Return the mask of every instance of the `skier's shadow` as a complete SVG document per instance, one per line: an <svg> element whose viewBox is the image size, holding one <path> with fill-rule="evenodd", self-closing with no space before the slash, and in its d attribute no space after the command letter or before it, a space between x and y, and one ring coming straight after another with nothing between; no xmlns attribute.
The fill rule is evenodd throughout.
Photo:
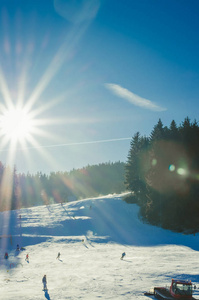
<svg viewBox="0 0 199 300"><path fill-rule="evenodd" d="M46 205L46 207L51 214L52 212L48 205Z"/></svg>
<svg viewBox="0 0 199 300"><path fill-rule="evenodd" d="M131 263L134 262L126 259L123 259L124 263L125 262Z"/></svg>
<svg viewBox="0 0 199 300"><path fill-rule="evenodd" d="M89 249L89 247L85 244L83 242L83 244L85 248Z"/></svg>
<svg viewBox="0 0 199 300"><path fill-rule="evenodd" d="M49 300L50 300L50 296L47 290L46 289L44 296L45 294L45 298Z"/></svg>
<svg viewBox="0 0 199 300"><path fill-rule="evenodd" d="M62 207L65 212L67 212L67 211L63 205Z"/></svg>

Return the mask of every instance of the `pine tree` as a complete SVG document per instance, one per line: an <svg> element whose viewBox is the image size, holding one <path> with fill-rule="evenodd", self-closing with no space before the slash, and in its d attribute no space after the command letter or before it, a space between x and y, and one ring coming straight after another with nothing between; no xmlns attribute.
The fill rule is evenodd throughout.
<svg viewBox="0 0 199 300"><path fill-rule="evenodd" d="M142 156L149 143L148 139L144 137L141 137L139 132L137 132L134 136L131 142L131 147L129 152L128 159L126 166L126 181L125 181L127 188L133 192L134 192L135 196L140 200L140 196L145 190L145 186L146 186L144 178L145 169L145 165L142 165Z"/></svg>
<svg viewBox="0 0 199 300"><path fill-rule="evenodd" d="M164 138L165 136L165 129L163 128L163 124L161 120L162 119L159 119L157 124L154 127L151 133L150 137L150 141L152 142L160 140Z"/></svg>
<svg viewBox="0 0 199 300"><path fill-rule="evenodd" d="M15 165L14 170L12 176L13 176L12 181L12 188L11 203L12 203L11 205L11 209L18 209L20 208L19 197L19 183L16 167Z"/></svg>
<svg viewBox="0 0 199 300"><path fill-rule="evenodd" d="M173 119L172 121L169 128L169 133L170 131L169 136L169 138L172 140L178 140L179 138L179 131L176 123Z"/></svg>

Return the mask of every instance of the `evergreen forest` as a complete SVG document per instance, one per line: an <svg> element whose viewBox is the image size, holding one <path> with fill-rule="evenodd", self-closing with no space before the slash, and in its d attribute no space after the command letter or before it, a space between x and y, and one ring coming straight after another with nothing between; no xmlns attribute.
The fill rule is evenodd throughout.
<svg viewBox="0 0 199 300"><path fill-rule="evenodd" d="M154 127L149 137L141 136L139 132L135 133L132 139L125 169L125 182L128 190L132 192L130 196L125 201L137 203L140 207L140 218L145 222L178 232L189 233L194 233L199 231L199 127L196 121L191 122L188 116L178 127L174 119L168 127L163 125L161 118Z"/></svg>
<svg viewBox="0 0 199 300"><path fill-rule="evenodd" d="M12 172L10 168L5 166L0 161L0 211L18 209L24 207L29 207L41 205L46 205L56 203L62 203L92 197L96 197L100 195L104 195L124 192L126 188L124 183L125 173L125 164L122 162L108 163L104 163L97 165L88 166L80 169L74 169L69 172L53 172L48 175L39 172L34 175L17 173L16 167Z"/></svg>

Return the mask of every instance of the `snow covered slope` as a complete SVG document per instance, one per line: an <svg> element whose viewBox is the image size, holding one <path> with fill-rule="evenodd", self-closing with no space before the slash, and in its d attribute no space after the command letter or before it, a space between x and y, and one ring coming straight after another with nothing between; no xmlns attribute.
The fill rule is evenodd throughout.
<svg viewBox="0 0 199 300"><path fill-rule="evenodd" d="M35 299L54 299L58 300L67 299L147 299L142 293L152 286L169 284L172 278L178 278L191 280L197 285L199 278L198 272L199 264L199 235L188 236L171 232L156 227L141 223L138 217L138 207L134 204L128 204L123 201L120 195L89 199L69 203L36 207L28 209L0 213L1 236L0 267L0 291L1 299L7 300L18 299L22 300ZM48 291L42 291L42 278L45 273L47 277ZM124 260L119 260L123 251L127 252ZM8 260L3 259L6 250L10 256ZM17 244L26 250L16 251ZM26 254L29 254L29 262L25 261ZM56 259L58 251L61 253L60 259Z"/></svg>

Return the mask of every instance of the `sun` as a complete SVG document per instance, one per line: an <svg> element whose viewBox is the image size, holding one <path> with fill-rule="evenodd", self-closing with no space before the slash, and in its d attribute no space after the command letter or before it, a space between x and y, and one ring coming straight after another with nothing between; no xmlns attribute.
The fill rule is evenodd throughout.
<svg viewBox="0 0 199 300"><path fill-rule="evenodd" d="M33 126L34 121L32 118L30 113L28 113L25 109L13 108L9 110L6 110L0 117L0 129L1 135L5 136L8 140L14 141L17 142L17 141L22 142L28 139L29 135L30 136L34 129L34 124Z"/></svg>

